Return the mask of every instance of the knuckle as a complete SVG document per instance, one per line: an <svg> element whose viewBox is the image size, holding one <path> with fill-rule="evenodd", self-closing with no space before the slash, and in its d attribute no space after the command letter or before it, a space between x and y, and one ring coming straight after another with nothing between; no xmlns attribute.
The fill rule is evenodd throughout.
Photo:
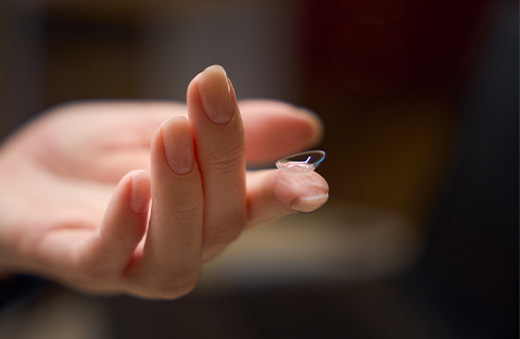
<svg viewBox="0 0 520 339"><path fill-rule="evenodd" d="M169 207L169 211L172 219L179 222L185 221L189 221L193 220L193 218L197 217L202 211L202 204L198 203L191 206L184 206L181 208L175 208L172 206Z"/></svg>
<svg viewBox="0 0 520 339"><path fill-rule="evenodd" d="M209 154L208 164L211 170L218 173L233 173L245 167L245 156L246 150L245 146L241 144L226 150L221 150L217 152Z"/></svg>

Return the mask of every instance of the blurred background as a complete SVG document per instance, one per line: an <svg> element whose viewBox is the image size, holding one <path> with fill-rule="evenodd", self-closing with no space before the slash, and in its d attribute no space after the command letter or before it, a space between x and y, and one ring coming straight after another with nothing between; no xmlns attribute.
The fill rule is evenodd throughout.
<svg viewBox="0 0 520 339"><path fill-rule="evenodd" d="M477 0L471 2L390 0L246 0L139 1L57 0L3 0L0 5L0 132L3 137L45 109L65 101L91 99L160 99L184 101L186 87L192 77L210 64L223 64L241 98L274 98L313 109L324 121L325 135L319 147L327 152L327 159L318 170L330 184L330 202L315 214L290 216L247 233L224 254L206 266L199 285L191 295L171 302L146 301L125 297L93 298L51 285L0 314L1 338L384 338L518 338L518 2Z"/></svg>

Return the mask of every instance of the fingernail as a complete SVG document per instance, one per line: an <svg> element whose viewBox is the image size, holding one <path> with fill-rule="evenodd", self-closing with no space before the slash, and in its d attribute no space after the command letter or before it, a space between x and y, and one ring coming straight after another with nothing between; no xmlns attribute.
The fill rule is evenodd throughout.
<svg viewBox="0 0 520 339"><path fill-rule="evenodd" d="M172 118L163 124L161 128L164 146L165 156L170 169L175 173L180 175L185 174L191 171L194 165L194 156L193 143L189 123L186 117L178 116Z"/></svg>
<svg viewBox="0 0 520 339"><path fill-rule="evenodd" d="M219 65L215 65L207 68L199 75L199 80L198 84L202 107L204 112L209 120L217 124L224 124L230 121L234 114L233 96L226 73L223 67Z"/></svg>
<svg viewBox="0 0 520 339"><path fill-rule="evenodd" d="M131 179L130 207L134 213L140 214L148 211L149 205L149 194L145 194L148 188L144 186L149 184L149 180L142 175L145 171L138 171Z"/></svg>
<svg viewBox="0 0 520 339"><path fill-rule="evenodd" d="M311 212L315 210L324 205L326 201L327 201L329 196L328 193L327 194L310 197L307 197L301 198L295 201L291 206L292 209L299 212Z"/></svg>

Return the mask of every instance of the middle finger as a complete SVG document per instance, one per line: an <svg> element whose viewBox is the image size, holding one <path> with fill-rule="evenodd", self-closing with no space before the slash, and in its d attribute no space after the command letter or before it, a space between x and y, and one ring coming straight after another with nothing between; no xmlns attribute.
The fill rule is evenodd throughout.
<svg viewBox="0 0 520 339"><path fill-rule="evenodd" d="M222 66L211 66L195 77L188 87L187 100L189 117L196 145L198 159L200 166L204 192L204 233L203 242L204 246L203 259L210 258L221 250L229 243L237 238L245 224L246 218L246 200L245 171L246 167L244 130L235 95L233 88Z"/></svg>

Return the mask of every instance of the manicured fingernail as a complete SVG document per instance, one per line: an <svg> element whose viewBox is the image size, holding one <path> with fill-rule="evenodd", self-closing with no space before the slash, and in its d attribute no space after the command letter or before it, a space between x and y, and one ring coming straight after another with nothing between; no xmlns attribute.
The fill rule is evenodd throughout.
<svg viewBox="0 0 520 339"><path fill-rule="evenodd" d="M194 165L194 156L193 141L188 120L184 117L180 116L176 116L164 123L161 128L164 145L165 156L170 169L175 173L180 175L185 174L191 171Z"/></svg>
<svg viewBox="0 0 520 339"><path fill-rule="evenodd" d="M133 212L139 214L144 213L148 211L150 199L149 188L149 181L148 177L144 176L145 171L138 171L131 179L131 187L130 202L130 206Z"/></svg>
<svg viewBox="0 0 520 339"><path fill-rule="evenodd" d="M324 194L326 195L320 195L311 197L307 197L301 198L295 201L291 206L292 209L299 212L311 212L317 209L323 205L326 204L324 203L328 200L329 194Z"/></svg>
<svg viewBox="0 0 520 339"><path fill-rule="evenodd" d="M226 73L223 67L219 65L215 65L207 68L198 76L198 86L201 99L202 108L209 120L217 124L224 124L230 121L234 114L233 96Z"/></svg>

